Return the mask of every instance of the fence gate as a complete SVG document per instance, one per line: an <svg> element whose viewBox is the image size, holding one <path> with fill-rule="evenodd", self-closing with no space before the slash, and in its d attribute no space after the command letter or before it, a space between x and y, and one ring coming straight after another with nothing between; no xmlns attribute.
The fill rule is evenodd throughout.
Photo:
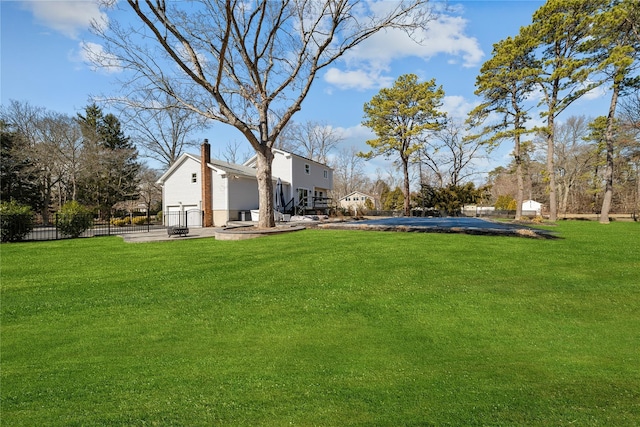
<svg viewBox="0 0 640 427"><path fill-rule="evenodd" d="M196 227L202 227L203 221L203 211L198 209L178 210L179 209L174 210L170 209L169 211L165 212L164 217L164 225L168 227L173 226Z"/></svg>

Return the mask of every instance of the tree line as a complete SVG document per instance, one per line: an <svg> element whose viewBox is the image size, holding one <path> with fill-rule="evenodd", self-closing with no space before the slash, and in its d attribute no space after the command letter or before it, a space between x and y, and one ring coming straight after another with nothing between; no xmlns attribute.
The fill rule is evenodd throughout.
<svg viewBox="0 0 640 427"><path fill-rule="evenodd" d="M1 164L0 197L3 201L12 201L29 207L37 212L45 225L51 222L51 212L58 211L65 203L73 201L80 203L102 217L110 217L119 202L147 200L149 204L158 200L157 190L148 185L158 177L139 161L137 148L124 133L119 119L111 113L106 113L95 104L88 105L83 112L74 117L31 105L25 102L12 101L0 111Z"/></svg>
<svg viewBox="0 0 640 427"><path fill-rule="evenodd" d="M134 183L142 170L135 147L169 166L190 143L184 136L212 119L238 128L257 156L261 227L274 226L271 173L272 149L280 147L329 163L336 169L336 194L365 187L381 195L385 183L390 193L402 192L404 213L413 205L457 192L466 195L477 157L500 144L513 144L513 164L501 171L513 175L517 208L528 190L533 195L533 183L540 183L553 221L559 210L582 206L574 194L582 187L595 194L604 223L612 206L619 209L620 179L638 183L632 160L637 146L637 119L620 117L618 103L623 98L630 117L637 113L639 32L637 0L548 0L517 35L495 44L492 56L483 66L475 84L481 103L463 124L441 112L444 90L432 80L420 83L412 73L400 77L391 88L385 88L364 106L365 124L375 132L368 152L336 151L338 141L327 125L294 123L293 116L301 107L317 74L373 35L383 31L406 31L409 35L427 29L437 14L425 0L409 0L396 3L382 14L367 3L349 0L294 3L259 0L250 7L218 0L202 4L152 4L129 0L127 4L138 23L122 25L115 21L93 28L104 43L104 52L92 55L97 66L116 63L131 74L123 74L122 87L128 97L109 99L120 104L128 125L138 127L133 139L124 135L118 118L93 105L76 117L64 117L16 102L3 110L3 155L10 153L5 175L27 178L6 180L8 190L28 200L27 194L37 194L31 202L46 216L46 205L77 199L105 213L115 199L131 200L141 188ZM600 151L587 164L597 170L587 188L569 174L566 164L561 171L556 162L574 158L574 150L559 150L561 117L574 102L597 88L610 88L611 97L607 114L590 122L589 139ZM378 175L374 180L357 173L360 159L376 156L395 157L403 175L396 185ZM53 131L53 122L68 121L66 136ZM409 183L419 181L418 201L413 201ZM226 154L236 160L239 146L228 145ZM545 125L535 127L530 125L532 116L539 115ZM497 188L500 173L493 171L490 184ZM31 128L11 117L30 117ZM543 157L533 148L544 147ZM435 198L433 189L444 190Z"/></svg>
<svg viewBox="0 0 640 427"><path fill-rule="evenodd" d="M367 142L371 151L358 154L366 158L381 156L394 158L403 175L404 213L408 215L411 207L410 165L419 167L420 194L434 193L434 186L441 189L439 197L447 193L466 193L468 188L460 185L478 153L508 142L514 147L512 165L489 175L494 185L503 172L511 174L516 187L495 189L509 192L513 195L517 220L521 217L521 207L525 197L525 174L538 173L540 177L528 181L529 197L533 197L535 182L542 184L543 190L534 192L548 207L550 220L556 220L558 210L581 209L600 212L600 222L608 222L611 208L637 212L640 189L638 174L638 106L640 38L640 3L634 0L549 0L533 14L532 24L521 28L519 34L496 43L491 58L483 64L476 82L476 93L481 99L480 105L470 112L465 126L454 122L440 110L445 91L432 80L419 82L414 74L401 75L391 88L384 88L364 106L365 119L362 123L375 133L375 138ZM559 119L575 101L601 88L611 93L607 113L586 123L584 119L568 118L563 124ZM543 125L533 126L531 120L535 112L543 120ZM619 113L618 102L626 97L624 113ZM478 192L469 202L480 197ZM545 155L538 156L542 147ZM582 189L581 198L575 194Z"/></svg>

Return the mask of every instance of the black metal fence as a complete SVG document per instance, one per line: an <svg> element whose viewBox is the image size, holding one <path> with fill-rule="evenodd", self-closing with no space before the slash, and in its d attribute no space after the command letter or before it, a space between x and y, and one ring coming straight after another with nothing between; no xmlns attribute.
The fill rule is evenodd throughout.
<svg viewBox="0 0 640 427"><path fill-rule="evenodd" d="M172 211L164 212L162 223L167 227L173 226L192 227L201 227L204 221L204 211L197 209L190 209L188 210Z"/></svg>
<svg viewBox="0 0 640 427"><path fill-rule="evenodd" d="M72 238L119 235L130 233L148 232L152 229L164 227L156 221L156 217L146 216L134 216L111 218L94 218L92 214L78 221L91 225L79 232L70 232L63 214L56 213L53 217L53 221L49 224L45 224L36 222L30 231L17 229L11 230L5 234L21 237L18 239L11 239L15 241L39 241L56 240ZM16 227L22 227L23 225L17 223Z"/></svg>

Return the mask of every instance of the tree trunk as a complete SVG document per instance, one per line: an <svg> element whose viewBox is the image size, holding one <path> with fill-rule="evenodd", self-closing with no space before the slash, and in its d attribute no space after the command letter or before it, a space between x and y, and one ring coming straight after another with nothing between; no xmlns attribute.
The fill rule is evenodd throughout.
<svg viewBox="0 0 640 427"><path fill-rule="evenodd" d="M547 130L547 158L546 165L548 177L549 205L549 220L553 222L557 220L557 193L555 176L554 129L554 119L553 114L550 113L547 122L548 129Z"/></svg>
<svg viewBox="0 0 640 427"><path fill-rule="evenodd" d="M560 203L560 212L563 216L563 218L566 218L566 216L568 204L569 195L570 195L571 186L570 184L565 182L565 184L563 187L562 197Z"/></svg>
<svg viewBox="0 0 640 427"><path fill-rule="evenodd" d="M516 207L515 220L522 220L522 206L524 199L524 186L522 158L520 138L520 135L516 132L515 138L514 155L516 166L517 191L516 196ZM516 127L519 125L516 123Z"/></svg>
<svg viewBox="0 0 640 427"><path fill-rule="evenodd" d="M605 189L599 222L603 224L609 224L609 213L611 206L613 190L614 146L614 136L613 134L615 118L615 113L620 86L618 82L616 81L613 86L613 90L607 119L607 126L605 134L606 154L606 163L604 176L605 180Z"/></svg>
<svg viewBox="0 0 640 427"><path fill-rule="evenodd" d="M410 210L410 187L408 169L408 158L402 158L403 165L404 183L404 187L403 191L404 195L404 215L409 217L411 213Z"/></svg>
<svg viewBox="0 0 640 427"><path fill-rule="evenodd" d="M259 215L258 228L270 228L275 227L274 212L273 187L272 170L273 154L271 148L263 145L260 150L256 150L257 158L257 175L259 198Z"/></svg>
<svg viewBox="0 0 640 427"><path fill-rule="evenodd" d="M640 169L637 165L636 168L636 179L637 185L636 192L636 196L634 205L633 216L634 221L638 221L638 213L640 210Z"/></svg>

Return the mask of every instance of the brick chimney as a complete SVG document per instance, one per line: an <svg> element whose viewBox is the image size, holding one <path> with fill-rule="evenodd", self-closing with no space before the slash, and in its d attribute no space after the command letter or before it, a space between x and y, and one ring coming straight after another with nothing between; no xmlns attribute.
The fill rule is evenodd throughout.
<svg viewBox="0 0 640 427"><path fill-rule="evenodd" d="M211 159L210 154L210 145L206 138L201 146L201 179L202 199L203 221L203 227L213 227L212 196L211 169L207 166Z"/></svg>

